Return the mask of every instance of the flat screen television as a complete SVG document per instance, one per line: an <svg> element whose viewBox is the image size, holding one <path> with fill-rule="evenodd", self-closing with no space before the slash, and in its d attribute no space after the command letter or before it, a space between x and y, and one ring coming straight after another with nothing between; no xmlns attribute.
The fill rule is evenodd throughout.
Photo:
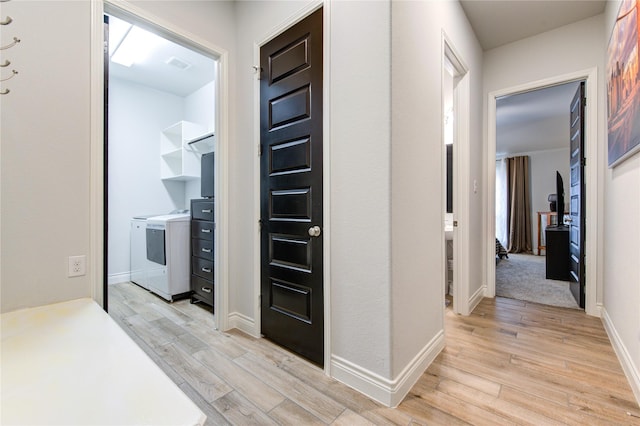
<svg viewBox="0 0 640 426"><path fill-rule="evenodd" d="M564 193L563 180L561 174L556 170L556 192L557 226L560 227L564 226Z"/></svg>

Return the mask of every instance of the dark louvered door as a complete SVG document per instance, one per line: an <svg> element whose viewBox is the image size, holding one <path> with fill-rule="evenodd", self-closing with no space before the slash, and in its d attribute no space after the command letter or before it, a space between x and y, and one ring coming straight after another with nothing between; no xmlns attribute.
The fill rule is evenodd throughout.
<svg viewBox="0 0 640 426"><path fill-rule="evenodd" d="M584 237L585 221L584 208L585 204L584 193L584 166L585 162L584 155L584 105L585 101L584 90L585 83L581 82L571 103L570 110L570 191L569 216L570 254L570 289L576 301L581 308L585 308L585 290Z"/></svg>
<svg viewBox="0 0 640 426"><path fill-rule="evenodd" d="M263 336L322 366L324 358L323 278L322 151L322 8L268 43L261 48L261 83L260 87L261 157L261 327Z"/></svg>

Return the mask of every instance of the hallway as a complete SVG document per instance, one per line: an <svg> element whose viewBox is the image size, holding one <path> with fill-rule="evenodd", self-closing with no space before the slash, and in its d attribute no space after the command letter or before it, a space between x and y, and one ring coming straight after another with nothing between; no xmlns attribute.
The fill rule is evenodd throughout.
<svg viewBox="0 0 640 426"><path fill-rule="evenodd" d="M255 339L237 331L215 332L210 312L185 300L167 304L152 294L130 283L110 286L110 314L142 348L200 407L208 417L207 424L448 424L494 425L499 424L640 424L640 411L600 321L577 310L551 307L504 298L484 299L470 317L457 316L447 309L446 320L446 347L396 410L386 408L325 375L321 370L263 339Z"/></svg>

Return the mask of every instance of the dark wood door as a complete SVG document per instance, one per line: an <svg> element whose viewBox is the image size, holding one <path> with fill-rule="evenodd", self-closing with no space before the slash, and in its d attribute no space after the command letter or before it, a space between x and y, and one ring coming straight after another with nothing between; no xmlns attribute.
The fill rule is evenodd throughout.
<svg viewBox="0 0 640 426"><path fill-rule="evenodd" d="M584 253L585 207L584 188L584 167L585 163L584 152L584 129L585 83L581 82L571 103L570 110L570 168L569 215L570 257L570 289L576 301L581 308L585 308L585 276Z"/></svg>
<svg viewBox="0 0 640 426"><path fill-rule="evenodd" d="M260 101L261 147L261 329L264 336L277 343L320 365L324 362L323 249L322 126L323 67L322 62L322 8L263 46L260 53L261 68Z"/></svg>

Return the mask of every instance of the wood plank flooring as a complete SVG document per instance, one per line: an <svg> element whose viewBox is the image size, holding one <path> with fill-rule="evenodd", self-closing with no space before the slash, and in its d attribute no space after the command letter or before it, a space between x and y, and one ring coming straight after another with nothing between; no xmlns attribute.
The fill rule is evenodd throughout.
<svg viewBox="0 0 640 426"><path fill-rule="evenodd" d="M214 331L211 310L184 300L170 304L130 282L110 286L109 313L121 326L166 373L206 413L208 425L457 425L461 424L484 425L640 425L640 410L599 319L586 316L582 311L546 306L504 298L484 299L469 317L458 316L446 309L446 348L436 359L397 409L386 408L325 375L322 370L264 339L256 339L235 330L225 333Z"/></svg>

